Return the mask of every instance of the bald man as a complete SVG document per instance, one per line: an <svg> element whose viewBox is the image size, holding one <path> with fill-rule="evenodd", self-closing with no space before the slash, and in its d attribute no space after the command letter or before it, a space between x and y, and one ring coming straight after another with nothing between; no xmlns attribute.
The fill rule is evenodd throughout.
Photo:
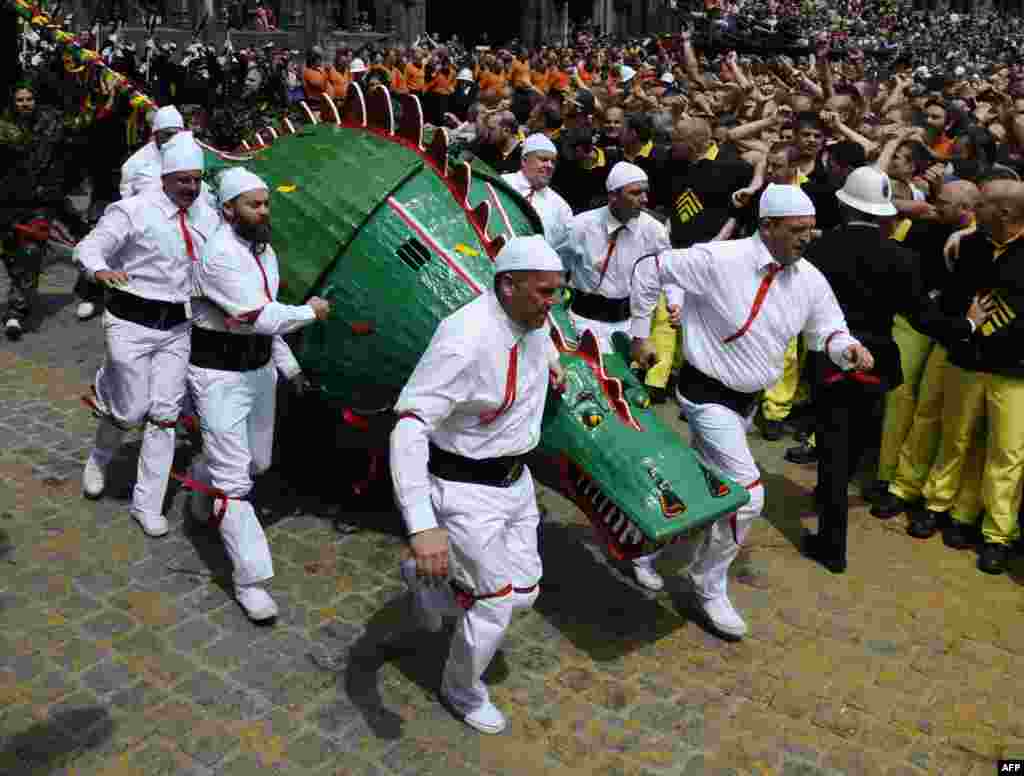
<svg viewBox="0 0 1024 776"><path fill-rule="evenodd" d="M946 348L941 342L916 328L902 316L898 316L894 325L894 336L899 346L905 383L887 396L878 471L879 487L885 487L871 513L881 519L891 518L919 503L929 473L938 451L941 431L944 376L948 361ZM942 293L952 279L942 254L943 246L952 232L973 223L980 194L978 187L971 182L958 180L942 184L934 203L938 218L934 221L914 221L902 242L919 257L921 275L925 290L938 312L958 316L961 311L947 308ZM909 531L916 538L929 538L937 529L935 522L920 510L914 510Z"/></svg>
<svg viewBox="0 0 1024 776"><path fill-rule="evenodd" d="M948 294L955 298L948 300L971 319L969 336L948 343L950 366L945 376L943 413L944 425L939 456L924 494L928 511L936 513L949 510L950 521L943 528L943 541L952 548L967 548L981 540L978 568L988 574L1003 574L1010 556L1010 545L1020 537L1018 517L1021 505L1024 468L1024 367L1021 344L1024 339L1024 225L1024 184L1014 181L996 180L982 183L977 215L978 232L962 240Z"/></svg>

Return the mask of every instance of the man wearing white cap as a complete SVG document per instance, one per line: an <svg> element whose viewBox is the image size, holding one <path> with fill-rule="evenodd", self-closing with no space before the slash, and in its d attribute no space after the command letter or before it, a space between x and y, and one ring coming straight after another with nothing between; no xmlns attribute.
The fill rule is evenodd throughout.
<svg viewBox="0 0 1024 776"><path fill-rule="evenodd" d="M572 210L566 201L549 186L557 163L557 150L553 142L544 134L536 133L527 137L523 144L520 171L500 176L531 204L540 218L544 229L544 234L550 245L557 247L565 238L569 223L573 217Z"/></svg>
<svg viewBox="0 0 1024 776"><path fill-rule="evenodd" d="M119 192L123 200L141 193L146 188L159 186L162 173L162 159L161 150L166 143L179 132L184 130L184 120L175 106L165 106L157 110L153 118L152 133L152 140L137 151L122 165Z"/></svg>
<svg viewBox="0 0 1024 776"><path fill-rule="evenodd" d="M189 348L193 264L220 220L199 193L204 162L202 149L185 133L181 133L163 149L161 188L111 204L94 230L76 246L75 257L90 278L108 287L103 325L106 342L105 359L97 374L94 387L95 410L101 418L94 447L84 469L83 484L85 495L98 499L106 484L106 467L116 451L125 427L145 426L132 502L132 515L149 536L163 536L169 529L162 510L175 444L175 428L184 394Z"/></svg>
<svg viewBox="0 0 1024 776"><path fill-rule="evenodd" d="M683 345L686 362L678 380L677 399L688 421L694 450L707 465L749 489L751 499L739 512L722 518L707 529L688 572L696 601L709 627L727 639L739 639L748 629L727 595L727 574L753 519L760 515L764 502L764 488L746 437L759 392L780 379L787 342L802 332L813 350L822 351L842 369L870 370L873 366L872 354L851 336L836 298L821 272L801 258L815 227L814 203L796 186L770 184L760 198L759 232L747 239L697 244L688 249L666 251L637 263L631 300L634 359L644 364L653 356L648 341L651 316L664 285L673 284L682 288L686 296L682 311Z"/></svg>
<svg viewBox="0 0 1024 776"><path fill-rule="evenodd" d="M542 236L512 238L496 258L495 287L442 321L395 405L399 420L391 436L392 477L398 502L410 534L411 557L402 563L402 574L413 593L413 603L421 625L437 632L444 614L459 616L441 686L442 700L471 727L483 733L500 733L506 726L505 716L492 704L481 677L501 643L514 610L533 606L542 569L537 546L539 515L533 480L522 458L537 446L549 382L562 383L558 355L546 328L547 314L558 298L565 278L561 260Z"/></svg>
<svg viewBox="0 0 1024 776"><path fill-rule="evenodd" d="M205 453L193 462L192 479L217 497L211 514L204 503L201 516L218 526L234 568L235 596L253 621L264 621L277 615L277 606L261 584L273 576L273 567L265 534L248 499L253 475L266 471L271 464L275 409L275 387L279 368L289 380L301 375L299 365L282 335L328 317L329 303L315 296L302 306L288 306L275 301L280 281L276 255L269 243L271 233L269 191L266 182L244 168L231 168L221 175L219 189L224 221L204 247L195 274L196 299L188 380L200 417Z"/></svg>

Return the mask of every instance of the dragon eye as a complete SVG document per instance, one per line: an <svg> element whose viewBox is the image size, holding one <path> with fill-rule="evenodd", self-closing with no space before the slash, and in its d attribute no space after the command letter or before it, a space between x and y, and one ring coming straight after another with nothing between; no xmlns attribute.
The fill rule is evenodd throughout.
<svg viewBox="0 0 1024 776"><path fill-rule="evenodd" d="M646 409L650 408L651 404L650 398L648 394L644 389L638 387L628 388L626 393L629 403L633 406L640 409Z"/></svg>
<svg viewBox="0 0 1024 776"><path fill-rule="evenodd" d="M583 412L581 416L582 421L585 426L592 429L598 427L603 422L604 418L602 414L591 412Z"/></svg>

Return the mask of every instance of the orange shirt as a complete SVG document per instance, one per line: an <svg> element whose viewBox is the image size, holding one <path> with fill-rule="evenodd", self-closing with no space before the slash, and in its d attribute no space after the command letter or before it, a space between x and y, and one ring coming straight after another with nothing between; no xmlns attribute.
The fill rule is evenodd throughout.
<svg viewBox="0 0 1024 776"><path fill-rule="evenodd" d="M577 66L577 74L582 82L587 85L591 84L593 79L593 75L588 71L586 70L585 65L581 64Z"/></svg>
<svg viewBox="0 0 1024 776"><path fill-rule="evenodd" d="M306 67L303 72L303 83L305 95L308 100L319 101L321 96L329 87L329 83L327 73L321 68L312 68Z"/></svg>
<svg viewBox="0 0 1024 776"><path fill-rule="evenodd" d="M347 96L348 88L351 82L351 76L347 68L341 72L335 67L332 66L328 72L328 78L329 84L326 90L331 97L335 99L343 99Z"/></svg>
<svg viewBox="0 0 1024 776"><path fill-rule="evenodd" d="M533 70L531 74L532 81L534 86L545 95L548 93L549 85L549 81L548 72L545 70Z"/></svg>
<svg viewBox="0 0 1024 776"><path fill-rule="evenodd" d="M561 91L565 91L569 89L570 79L569 74L561 70L556 70L550 75L549 87Z"/></svg>
<svg viewBox="0 0 1024 776"><path fill-rule="evenodd" d="M448 70L438 69L431 80L425 87L425 91L429 93L444 94L451 94L454 90L451 78L451 74Z"/></svg>
<svg viewBox="0 0 1024 776"><path fill-rule="evenodd" d="M424 89L424 69L411 62L406 65L405 72L405 77L407 88L410 92L422 92Z"/></svg>
<svg viewBox="0 0 1024 776"><path fill-rule="evenodd" d="M478 79L480 92L485 92L500 89L503 84L501 82L503 79L496 73L490 70L486 70L481 72Z"/></svg>
<svg viewBox="0 0 1024 776"><path fill-rule="evenodd" d="M393 92L398 93L405 93L407 89L406 86L406 78L401 68L396 67L391 69L390 78L390 87Z"/></svg>
<svg viewBox="0 0 1024 776"><path fill-rule="evenodd" d="M512 88L523 88L527 89L531 88L530 70L528 62L513 59L510 71L510 77Z"/></svg>

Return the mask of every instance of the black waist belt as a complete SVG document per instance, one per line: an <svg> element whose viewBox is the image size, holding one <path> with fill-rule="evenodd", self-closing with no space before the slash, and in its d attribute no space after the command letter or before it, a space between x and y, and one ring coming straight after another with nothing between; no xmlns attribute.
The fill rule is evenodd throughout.
<svg viewBox="0 0 1024 776"><path fill-rule="evenodd" d="M193 366L224 371L241 372L256 370L270 362L273 338L268 335L243 335L205 329L195 325L192 329L190 362Z"/></svg>
<svg viewBox="0 0 1024 776"><path fill-rule="evenodd" d="M573 289L572 293L571 310L579 316L587 319L609 323L617 323L628 320L630 316L630 301L628 297L615 299Z"/></svg>
<svg viewBox="0 0 1024 776"><path fill-rule="evenodd" d="M118 289L108 288L106 294L106 308L113 316L153 329L167 331L189 320L185 304L147 299Z"/></svg>
<svg viewBox="0 0 1024 776"><path fill-rule="evenodd" d="M681 368L678 381L679 392L689 401L695 404L718 404L733 410L746 418L757 402L760 392L744 393L736 391L703 373L687 362Z"/></svg>
<svg viewBox="0 0 1024 776"><path fill-rule="evenodd" d="M475 483L495 487L509 487L519 480L524 468L523 456L512 456L477 460L465 457L443 450L431 442L429 446L428 471L438 478L451 481Z"/></svg>

